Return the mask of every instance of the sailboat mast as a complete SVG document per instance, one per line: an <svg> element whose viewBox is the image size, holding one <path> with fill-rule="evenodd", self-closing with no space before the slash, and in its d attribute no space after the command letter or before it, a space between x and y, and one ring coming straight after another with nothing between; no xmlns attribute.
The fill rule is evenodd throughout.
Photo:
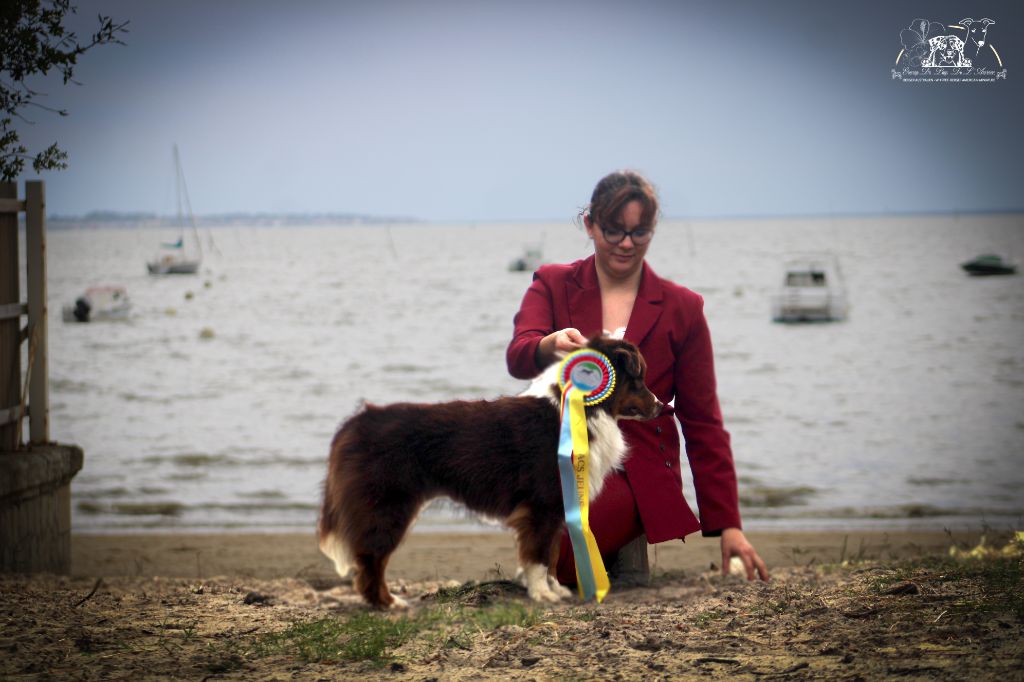
<svg viewBox="0 0 1024 682"><path fill-rule="evenodd" d="M175 143L174 148L174 156L176 172L176 180L178 208L178 217L179 223L184 228L183 217L183 200L188 213L189 222L192 228L198 251L199 258L202 258L202 248L201 241L195 221L190 202L187 189L187 185L181 165L177 146Z"/></svg>
<svg viewBox="0 0 1024 682"><path fill-rule="evenodd" d="M181 230L184 226L183 219L182 201L181 180L180 161L178 148L176 144L173 145L173 154L175 169L176 208L177 224Z"/></svg>

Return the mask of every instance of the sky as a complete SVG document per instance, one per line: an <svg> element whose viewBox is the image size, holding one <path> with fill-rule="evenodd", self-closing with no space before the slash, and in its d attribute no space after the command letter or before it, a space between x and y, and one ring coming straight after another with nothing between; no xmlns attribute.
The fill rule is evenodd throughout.
<svg viewBox="0 0 1024 682"><path fill-rule="evenodd" d="M36 109L17 127L31 150L57 142L70 154L70 169L44 173L50 215L81 215L93 210L175 212L172 145L178 145L195 213L353 213L437 221L561 221L575 216L602 175L617 168L637 168L656 184L668 217L699 217L997 211L1024 209L1021 162L1024 157L1024 3L932 0L854 3L820 0L580 2L463 0L354 2L243 0L80 0L72 26L83 37L95 28L97 13L130 22L123 46L102 46L82 56L72 84L37 82L48 106L68 109L63 118ZM1006 68L1006 78L986 83L904 82L891 76L902 47L900 32L920 17L948 25L983 16L995 20L987 36Z"/></svg>

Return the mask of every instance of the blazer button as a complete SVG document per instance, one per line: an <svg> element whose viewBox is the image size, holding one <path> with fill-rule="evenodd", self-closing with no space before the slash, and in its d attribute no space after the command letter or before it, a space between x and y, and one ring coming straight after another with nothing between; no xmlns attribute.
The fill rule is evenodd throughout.
<svg viewBox="0 0 1024 682"><path fill-rule="evenodd" d="M671 468L672 466L672 464L670 460L666 460L665 463L666 467Z"/></svg>
<svg viewBox="0 0 1024 682"><path fill-rule="evenodd" d="M656 428L656 432L657 434L661 434L662 432L662 428L661 426L657 426Z"/></svg>

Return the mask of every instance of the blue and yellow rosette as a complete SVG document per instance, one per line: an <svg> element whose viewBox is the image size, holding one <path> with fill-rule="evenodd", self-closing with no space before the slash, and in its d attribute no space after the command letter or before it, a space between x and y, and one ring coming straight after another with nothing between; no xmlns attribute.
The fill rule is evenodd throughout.
<svg viewBox="0 0 1024 682"><path fill-rule="evenodd" d="M559 373L559 384L562 391L561 408L561 422L558 461L566 523L574 553L578 588L583 599L595 598L601 603L611 586L597 544L589 525L588 461L589 447L585 408L600 403L611 395L615 387L615 371L607 357L601 353L588 348L570 353L562 362Z"/></svg>

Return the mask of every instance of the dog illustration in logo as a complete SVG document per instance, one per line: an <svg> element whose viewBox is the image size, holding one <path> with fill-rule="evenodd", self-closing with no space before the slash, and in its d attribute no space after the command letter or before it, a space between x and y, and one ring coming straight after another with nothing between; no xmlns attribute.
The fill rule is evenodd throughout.
<svg viewBox="0 0 1024 682"><path fill-rule="evenodd" d="M972 67L972 61L963 55L965 45L964 41L953 35L932 37L929 41L930 53L922 62L922 67Z"/></svg>
<svg viewBox="0 0 1024 682"><path fill-rule="evenodd" d="M986 45L987 33L988 27L996 22L988 18L984 18L976 20L970 18L966 18L957 23L964 26L967 32L967 38L974 47L974 57L977 58L982 48Z"/></svg>

